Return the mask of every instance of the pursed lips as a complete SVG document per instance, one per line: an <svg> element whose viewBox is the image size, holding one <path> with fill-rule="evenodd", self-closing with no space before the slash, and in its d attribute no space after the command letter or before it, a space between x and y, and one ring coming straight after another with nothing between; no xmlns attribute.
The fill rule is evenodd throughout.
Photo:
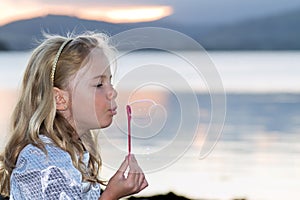
<svg viewBox="0 0 300 200"><path fill-rule="evenodd" d="M109 112L113 115L116 115L117 113L117 106L112 107L110 110L109 108Z"/></svg>

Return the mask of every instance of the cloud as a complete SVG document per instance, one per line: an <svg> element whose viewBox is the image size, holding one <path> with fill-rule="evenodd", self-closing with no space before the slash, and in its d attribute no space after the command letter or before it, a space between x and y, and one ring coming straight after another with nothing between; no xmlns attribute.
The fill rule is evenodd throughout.
<svg viewBox="0 0 300 200"><path fill-rule="evenodd" d="M115 23L126 23L139 22L152 21L160 19L167 16L171 15L173 11L171 7L169 6L130 6L132 7L127 6L125 7L110 7L92 8L82 9L79 14L76 15L81 18L82 18L98 20Z"/></svg>
<svg viewBox="0 0 300 200"><path fill-rule="evenodd" d="M66 4L70 5L75 4L83 6L142 6L161 5L172 5L175 0L174 1L158 0L150 0L152 1L146 0L132 0L128 1L120 0L109 0L111 1L103 0L84 0L86 1L78 0L50 0L52 1L46 0L36 0L36 2L39 2L45 4L59 5ZM20 1L18 0L13 0L16 1Z"/></svg>
<svg viewBox="0 0 300 200"><path fill-rule="evenodd" d="M300 0L262 0L225 0L190 0L186 1L180 0L123 0L84 0L26 0L1 0L0 15L0 24L8 23L10 21L48 14L55 14L79 16L84 18L93 17L91 19L112 21L117 20L107 16L116 15L109 12L110 11L119 11L119 17L121 12L126 13L126 10L141 8L140 10L144 9L145 7L158 8L162 10L168 7L167 11L160 15L161 17L168 16L172 13L171 20L183 25L202 24L210 25L226 23L231 23L251 18L256 18L262 16L280 12L298 7L300 7ZM148 20L153 20L161 18L159 17L155 17L151 18L149 15ZM139 11L134 11L136 17ZM145 16L141 18L147 19L147 16ZM155 12L162 12L160 11L152 11ZM123 17L124 19L129 17Z"/></svg>
<svg viewBox="0 0 300 200"><path fill-rule="evenodd" d="M2 9L0 9L0 24L3 24L20 19L24 19L51 14L67 15L76 16L81 18L105 21L115 23L120 23L152 21L171 15L173 11L171 6L156 4L154 2L148 3L142 0L139 1L135 0L125 3L122 1L110 1L108 4L107 1L98 1L90 0L86 1L72 0L59 1L55 0L50 1L40 0L31 0L26 1L22 0L5 0L5 2L1 4Z"/></svg>

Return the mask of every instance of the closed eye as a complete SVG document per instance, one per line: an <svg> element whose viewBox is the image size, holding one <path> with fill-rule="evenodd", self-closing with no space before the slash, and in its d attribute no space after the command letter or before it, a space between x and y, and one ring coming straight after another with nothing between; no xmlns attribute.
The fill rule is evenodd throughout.
<svg viewBox="0 0 300 200"><path fill-rule="evenodd" d="M104 84L100 83L95 86L98 88L99 88L103 86L103 85Z"/></svg>

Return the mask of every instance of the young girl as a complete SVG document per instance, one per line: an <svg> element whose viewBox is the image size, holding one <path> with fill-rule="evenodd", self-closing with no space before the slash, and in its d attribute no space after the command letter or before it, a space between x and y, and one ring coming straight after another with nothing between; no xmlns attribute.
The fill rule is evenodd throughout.
<svg viewBox="0 0 300 200"><path fill-rule="evenodd" d="M137 193L144 189L148 184L142 171L133 155L127 156L116 173L106 184L99 179L99 172L102 163L95 140L91 133L92 129L104 128L110 125L113 117L116 113L116 106L115 99L117 95L111 83L110 61L115 51L113 47L108 44L108 37L102 34L86 33L76 37L48 36L46 40L33 52L24 75L20 96L12 117L12 136L5 149L4 154L0 156L0 183L1 195L8 196L12 199L100 199L114 200ZM100 197L100 184L105 184L106 188ZM124 175L129 167L128 175Z"/></svg>

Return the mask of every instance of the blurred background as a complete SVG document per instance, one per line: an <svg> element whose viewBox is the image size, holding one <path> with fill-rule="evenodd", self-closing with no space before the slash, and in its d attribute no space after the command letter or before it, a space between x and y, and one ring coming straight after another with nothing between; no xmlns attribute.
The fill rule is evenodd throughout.
<svg viewBox="0 0 300 200"><path fill-rule="evenodd" d="M32 50L37 45L36 41L42 38L42 32L65 34L71 31L77 33L88 30L102 31L112 36L126 30L142 27L161 27L171 29L187 35L203 46L221 77L227 98L225 122L221 138L211 153L204 159L199 159L202 142L197 136L187 151L171 164L160 170L146 174L151 185L138 196L147 196L171 192L193 199L210 199L227 200L231 199L268 200L296 199L300 197L299 187L300 183L300 28L300 0L294 0L190 0L186 1L176 0L133 0L129 1L119 0L104 1L100 0L51 0L0 0L0 130L1 136L0 147L2 151L9 136L8 128L9 118L16 100L22 77L24 71ZM158 61L170 58L158 52L145 52L131 55L123 63L128 63L136 59L158 59ZM181 51L194 52L180 40L171 44L161 40L167 46ZM108 179L114 171L104 166L103 177ZM207 94L198 93L199 102L203 99L207 99ZM203 105L202 110L209 112L210 108ZM171 98L165 101L172 107ZM174 67L180 67L177 62L173 62ZM120 67L128 67L124 64ZM166 155L160 155L164 159Z"/></svg>

